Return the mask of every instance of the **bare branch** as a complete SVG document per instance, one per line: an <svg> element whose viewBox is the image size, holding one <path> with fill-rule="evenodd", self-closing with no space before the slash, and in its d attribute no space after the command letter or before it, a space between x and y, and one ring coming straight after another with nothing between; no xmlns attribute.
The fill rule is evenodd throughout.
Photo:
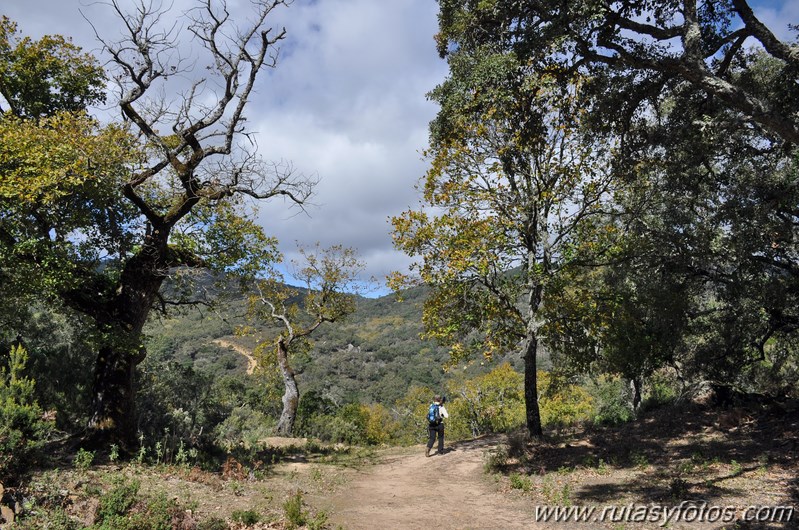
<svg viewBox="0 0 799 530"><path fill-rule="evenodd" d="M769 54L782 60L790 64L795 68L799 67L799 46L795 45L791 46L779 40L754 14L751 8L746 0L733 0L732 2L736 11L748 29L760 42Z"/></svg>

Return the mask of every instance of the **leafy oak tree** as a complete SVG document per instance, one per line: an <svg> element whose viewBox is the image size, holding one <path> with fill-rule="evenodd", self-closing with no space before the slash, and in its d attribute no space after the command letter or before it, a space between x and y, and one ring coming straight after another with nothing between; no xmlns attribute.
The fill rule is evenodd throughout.
<svg viewBox="0 0 799 530"><path fill-rule="evenodd" d="M85 112L84 106L104 101L105 73L96 60L61 36L46 36L37 41L21 36L15 23L3 16L0 23L0 215L0 343L22 342L36 347L32 351L32 359L45 354L45 350L58 341L52 339L61 332L56 321L74 329L81 324L60 306L59 293L70 287L75 272L84 266L77 256L93 246L101 253L110 240L100 235L100 230L113 231L128 220L132 211L122 205L120 184L129 164L136 158L133 140L122 127L115 125L101 126ZM45 337L34 323L48 319L50 324ZM81 238L79 246L73 237Z"/></svg>
<svg viewBox="0 0 799 530"><path fill-rule="evenodd" d="M453 362L478 354L488 356L518 350L524 360L524 389L527 428L531 436L542 436L537 383L537 356L542 342L543 308L555 279L570 261L577 234L600 213L610 191L609 148L581 135L578 102L580 79L561 87L554 76L534 71L514 54L484 46L477 50L460 49L449 54L450 77L431 93L442 109L431 126L430 168L423 181L424 201L419 210L411 210L393 219L395 246L420 260L412 268L433 290L423 309L426 335L450 346ZM401 276L394 278L395 287L408 279Z"/></svg>
<svg viewBox="0 0 799 530"><path fill-rule="evenodd" d="M105 100L104 85L106 75L93 56L83 52L63 36L45 36L37 41L20 35L16 23L2 15L0 19L0 95L4 101L0 106L0 112L10 113L19 118L38 118L52 115L64 111L83 111L88 106Z"/></svg>
<svg viewBox="0 0 799 530"><path fill-rule="evenodd" d="M292 275L302 283L302 287L295 289L284 283L277 274L257 284L258 295L251 297L252 314L262 320L279 324L281 330L274 339L260 342L256 349L256 354L263 369L268 370L277 365L283 380L285 392L282 398L283 408L275 431L282 436L290 436L293 430L300 397L291 358L308 352L312 345L309 338L317 328L326 322L338 322L356 310L355 296L362 288L357 278L364 265L358 260L355 250L336 245L321 251L317 246L314 252L300 248L303 263L294 263L295 269Z"/></svg>
<svg viewBox="0 0 799 530"><path fill-rule="evenodd" d="M760 128L773 138L792 144L799 144L799 124L796 117L796 99L789 88L799 74L799 55L796 45L782 41L756 16L747 0L706 1L702 0L625 0L617 2L586 0L571 2L493 0L477 2L470 0L440 0L440 33L436 36L442 57L454 50L476 49L489 44L514 53L522 60L531 62L537 70L559 71L570 77L579 71L591 80L584 106L591 110L597 122L612 125L623 131L634 119L645 118L653 102L680 83L688 83L694 91L719 100L737 116ZM761 53L777 61L772 67L783 82L763 92L733 72L749 68ZM756 43L760 52L752 53L750 43Z"/></svg>
<svg viewBox="0 0 799 530"><path fill-rule="evenodd" d="M620 236L615 254L600 262L608 267L572 277L570 298L548 306L561 312L552 316L563 328L546 331L573 352L583 350L574 360L583 365L595 361L636 381L666 362L686 372L721 381L740 382L744 367L763 362L779 371L796 363L795 267L796 239L796 155L799 97L793 88L799 78L797 44L780 40L756 15L746 0L707 1L685 0L598 2L531 2L441 0L439 50L443 56L490 47L512 53L535 71L558 76L564 83L578 74L585 80L580 106L587 114L583 122L595 135L610 135L618 146L612 158L620 189L615 198L622 214L604 219L605 226ZM595 230L586 240L601 238Z"/></svg>
<svg viewBox="0 0 799 530"><path fill-rule="evenodd" d="M91 184L108 192L93 196L80 189L56 186L57 204L83 224L61 230L58 212L31 197L30 204L37 205L24 228L3 230L4 244L15 259L51 266L58 280L52 290L65 305L94 324L97 349L92 393L93 403L89 426L93 434L131 441L135 432L134 371L146 354L142 344L142 328L153 308L164 310L172 304L207 303L182 287L179 280L192 277L198 269L251 276L277 257L275 244L249 216L243 196L260 200L282 195L299 206L309 197L314 181L294 174L290 165L264 162L247 136L244 113L261 71L276 66L277 46L286 32L268 27L270 14L287 3L277 0L255 3L245 26L234 22L224 3L201 1L187 13L182 24L165 23L169 10L141 1L130 15L117 2L110 3L127 34L119 43L101 39L110 58L109 75L117 87L115 97L123 119L116 144L122 155L107 172L101 164L105 159L80 150L75 164ZM54 175L71 178L75 171L45 149L40 159L27 160L22 149L6 165L5 175L43 161L51 163ZM27 94L9 95L3 98L22 109L49 108L31 103ZM186 56L179 47L183 38L193 44L198 56ZM90 89L86 95L65 100L89 103L98 99ZM50 92L59 91L62 74L51 76ZM60 249L65 259L56 261L49 258ZM19 198L16 194L7 202L16 208ZM15 113L24 118L35 113L27 110ZM89 77L88 85L96 88L95 77ZM168 279L171 289L161 289Z"/></svg>

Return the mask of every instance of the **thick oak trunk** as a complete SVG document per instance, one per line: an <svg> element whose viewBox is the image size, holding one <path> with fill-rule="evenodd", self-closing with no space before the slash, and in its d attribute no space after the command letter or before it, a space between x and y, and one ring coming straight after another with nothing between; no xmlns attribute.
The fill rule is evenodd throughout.
<svg viewBox="0 0 799 530"><path fill-rule="evenodd" d="M88 424L92 437L102 440L111 440L121 442L126 445L135 440L136 428L134 373L136 364L134 357L119 349L108 345L100 348L96 361L93 385L93 412Z"/></svg>
<svg viewBox="0 0 799 530"><path fill-rule="evenodd" d="M97 326L106 338L104 343L100 345L95 363L92 393L92 412L88 423L89 437L99 442L112 441L125 447L135 444L137 420L135 406L135 368L145 359L145 352L141 341L143 328L165 277L164 258L166 254L165 236L158 242L154 241L126 264L114 296L106 305Z"/></svg>
<svg viewBox="0 0 799 530"><path fill-rule="evenodd" d="M281 415L276 428L276 431L279 436L290 436L292 433L297 411L299 398L299 394L294 372L290 366L288 360L288 348L282 336L278 341L277 350L278 363L283 377L285 391L282 398L283 408Z"/></svg>

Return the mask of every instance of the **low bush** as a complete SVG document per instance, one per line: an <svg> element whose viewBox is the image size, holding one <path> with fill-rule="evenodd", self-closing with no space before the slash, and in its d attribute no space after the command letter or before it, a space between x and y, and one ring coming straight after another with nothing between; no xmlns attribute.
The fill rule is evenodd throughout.
<svg viewBox="0 0 799 530"><path fill-rule="evenodd" d="M631 392L628 384L621 377L607 376L602 376L588 388L594 400L593 422L597 424L618 425L632 420L635 416L632 406Z"/></svg>

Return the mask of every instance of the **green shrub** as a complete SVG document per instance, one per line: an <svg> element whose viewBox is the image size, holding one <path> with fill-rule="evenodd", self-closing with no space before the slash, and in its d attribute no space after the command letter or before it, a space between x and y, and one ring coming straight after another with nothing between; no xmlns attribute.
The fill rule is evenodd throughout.
<svg viewBox="0 0 799 530"><path fill-rule="evenodd" d="M539 401L542 425L561 428L573 425L589 420L594 409L594 400L587 390L582 387L573 384L569 384L554 377L548 372L539 371L537 376L539 388L544 389Z"/></svg>
<svg viewBox="0 0 799 530"><path fill-rule="evenodd" d="M497 447L484 453L484 471L487 473L493 473L502 471L507 465L509 460L508 447L504 445L498 445Z"/></svg>
<svg viewBox="0 0 799 530"><path fill-rule="evenodd" d="M647 382L647 388L642 405L642 410L650 410L654 408L671 403L679 396L680 390L675 376L664 371L654 372Z"/></svg>
<svg viewBox="0 0 799 530"><path fill-rule="evenodd" d="M84 528L78 521L73 519L61 508L57 508L47 512L37 510L37 514L30 514L23 518L17 520L12 526L14 530L80 530Z"/></svg>
<svg viewBox="0 0 799 530"><path fill-rule="evenodd" d="M147 502L145 512L138 515L139 525L137 528L146 528L149 530L172 530L174 517L183 511L179 507L176 501L167 497L165 493L161 492L156 495Z"/></svg>
<svg viewBox="0 0 799 530"><path fill-rule="evenodd" d="M28 352L21 346L13 346L8 354L6 366L0 366L0 482L10 475L15 475L30 465L32 461L53 428L52 422L43 419L43 412L33 398L35 384L33 380L22 375L28 361Z"/></svg>
<svg viewBox="0 0 799 530"><path fill-rule="evenodd" d="M87 471L91 466L93 462L95 456L94 452L84 450L83 448L79 448L74 458L73 463L74 468L79 471Z"/></svg>
<svg viewBox="0 0 799 530"><path fill-rule="evenodd" d="M428 407L435 392L427 387L413 386L402 397L396 400L392 408L397 422L395 434L397 442L403 445L410 445L420 443L427 440L427 422L425 418ZM454 440L451 425L447 436ZM451 404L447 403L448 412ZM454 420L454 410L452 416Z"/></svg>
<svg viewBox="0 0 799 530"><path fill-rule="evenodd" d="M594 410L593 421L598 424L618 425L630 421L634 418L629 388L625 381L618 377L603 376L591 386L590 391L594 400Z"/></svg>
<svg viewBox="0 0 799 530"><path fill-rule="evenodd" d="M261 518L257 512L253 510L237 510L232 513L232 517L233 521L242 523L246 525L253 525L259 522Z"/></svg>
<svg viewBox="0 0 799 530"><path fill-rule="evenodd" d="M532 482L530 477L522 475L518 473L511 473L509 477L511 488L515 489L519 489L523 491L528 492L532 490Z"/></svg>
<svg viewBox="0 0 799 530"><path fill-rule="evenodd" d="M331 413L314 413L309 417L305 417L302 422L302 428L297 434L318 438L325 441L344 443L354 445L377 445L387 443L395 440L401 430L400 425L386 408L380 404L366 405L355 403L349 403Z"/></svg>
<svg viewBox="0 0 799 530"><path fill-rule="evenodd" d="M468 380L452 381L448 384L449 393L456 397L446 404L451 419L447 422L448 436L452 439L468 438L491 432L508 432L525 424L525 413L523 375L513 370L509 363L503 363L487 373Z"/></svg>
<svg viewBox="0 0 799 530"><path fill-rule="evenodd" d="M285 516L287 520L287 528L293 529L299 527L305 526L307 519L305 511L303 509L303 503L301 491L297 491L294 495L290 496L284 503L283 507Z"/></svg>
<svg viewBox="0 0 799 530"><path fill-rule="evenodd" d="M371 405L361 405L361 412L366 417L364 437L364 440L367 445L375 445L386 444L396 438L399 428L399 424L392 417L388 409L380 404L373 404Z"/></svg>
<svg viewBox="0 0 799 530"><path fill-rule="evenodd" d="M228 451L242 444L246 447L253 447L257 445L258 441L273 435L275 422L273 418L267 417L264 413L245 405L232 410L230 414L223 422L216 426L215 433L215 442Z"/></svg>
<svg viewBox="0 0 799 530"><path fill-rule="evenodd" d="M225 520L218 517L212 517L200 522L197 526L197 530L228 530L229 526Z"/></svg>
<svg viewBox="0 0 799 530"><path fill-rule="evenodd" d="M147 498L139 498L140 481L136 480L129 480L125 478L120 478L115 481L115 486L108 492L101 496L98 512L98 522L88 530L170 530L181 527L185 512L174 499L170 499L165 493L161 492Z"/></svg>
<svg viewBox="0 0 799 530"><path fill-rule="evenodd" d="M136 502L140 486L140 482L136 480L129 481L125 480L118 480L116 485L107 493L101 497L98 513L98 517L102 523L113 520L126 514Z"/></svg>

